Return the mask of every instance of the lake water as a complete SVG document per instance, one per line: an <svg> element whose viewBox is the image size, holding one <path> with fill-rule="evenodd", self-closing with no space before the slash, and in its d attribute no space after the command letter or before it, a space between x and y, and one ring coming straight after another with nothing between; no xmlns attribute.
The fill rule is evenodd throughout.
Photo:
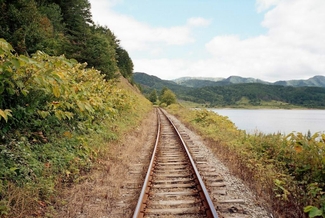
<svg viewBox="0 0 325 218"><path fill-rule="evenodd" d="M223 116L227 116L239 129L245 130L249 133L253 133L257 130L266 134L271 133L279 133L288 134L294 131L299 132L306 134L309 129L312 134L318 132L325 133L325 110L300 110L292 109L294 110L276 109L213 109L209 109Z"/></svg>

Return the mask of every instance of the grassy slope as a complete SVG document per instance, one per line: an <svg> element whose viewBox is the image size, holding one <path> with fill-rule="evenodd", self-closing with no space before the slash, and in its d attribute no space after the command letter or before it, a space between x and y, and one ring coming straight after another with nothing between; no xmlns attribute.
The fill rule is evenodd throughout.
<svg viewBox="0 0 325 218"><path fill-rule="evenodd" d="M127 80L121 77L119 81L115 84L121 91L121 95L127 95L127 101L129 106L122 111L113 119L102 120L101 124L94 129L88 130L83 132L67 129L64 125L59 131L43 132L46 137L47 143L41 143L37 142L33 145L21 143L21 148L9 151L22 161L26 161L26 168L32 172L37 172L38 177L29 179L27 181L19 183L5 181L7 180L0 181L0 217L22 217L37 216L46 217L53 213L54 207L51 205L57 205L58 195L66 187L73 183L78 183L86 179L89 174L96 165L96 160L99 158L104 159L108 157L110 146L113 146L116 141L121 139L130 131L139 124L146 115L152 108L151 103L146 99L140 93L136 88L129 84ZM8 169L8 171L14 171L17 169ZM45 160L39 159L44 156Z"/></svg>

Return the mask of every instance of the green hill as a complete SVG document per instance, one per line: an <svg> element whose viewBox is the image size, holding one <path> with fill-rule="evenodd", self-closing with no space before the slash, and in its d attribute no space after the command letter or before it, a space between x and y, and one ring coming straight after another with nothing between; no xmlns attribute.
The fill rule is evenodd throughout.
<svg viewBox="0 0 325 218"><path fill-rule="evenodd" d="M307 86L320 87L324 87L325 89L325 76L315 76L306 80L296 80L282 81L278 81L273 84L277 85L293 86L298 87Z"/></svg>
<svg viewBox="0 0 325 218"><path fill-rule="evenodd" d="M189 77L184 77L173 80L175 82L180 85L190 87L194 87L196 88L210 86L221 86L234 84L251 83L257 83L273 85L291 86L296 87L310 86L311 87L321 87L325 88L325 76L315 76L306 80L295 80L281 81L277 81L273 83L253 78L247 78L236 76L231 76L225 79L223 78L219 78Z"/></svg>
<svg viewBox="0 0 325 218"><path fill-rule="evenodd" d="M165 87L169 88L177 95L178 99L204 104L211 107L240 107L259 106L276 105L279 107L288 107L289 104L296 107L319 108L325 108L325 88L319 87L306 87L308 86L299 87L276 85L257 83L241 83L235 84L224 81L216 81L218 82L208 81L212 86L202 86L195 84L196 88L180 85L168 80L162 80L157 77L148 75L144 73L134 73L134 81L140 84L143 88L143 91L146 95L155 89L158 91Z"/></svg>
<svg viewBox="0 0 325 218"><path fill-rule="evenodd" d="M157 89L155 90L160 91L165 87L167 87L174 92L177 93L178 98L188 99L186 98L188 97L186 93L190 90L192 90L192 88L183 86L176 83L172 81L167 80L163 80L155 76L153 76L143 73L134 73L133 76L134 81L140 85L143 93L147 96L152 90Z"/></svg>

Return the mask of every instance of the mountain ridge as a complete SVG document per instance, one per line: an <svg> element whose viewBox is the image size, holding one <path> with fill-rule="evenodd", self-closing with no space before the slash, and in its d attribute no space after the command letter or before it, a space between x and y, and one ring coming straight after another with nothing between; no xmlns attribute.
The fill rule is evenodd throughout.
<svg viewBox="0 0 325 218"><path fill-rule="evenodd" d="M188 87L194 87L194 88L210 86L220 86L233 84L250 83L257 83L273 85L291 86L296 87L301 87L305 86L312 87L325 87L325 76L320 75L316 75L308 79L292 80L281 80L274 82L270 82L250 77L230 76L227 78L223 78L215 77L217 78L209 77L182 77L169 81L172 81L180 85L182 85Z"/></svg>
<svg viewBox="0 0 325 218"><path fill-rule="evenodd" d="M236 77L232 77L227 81L222 81L222 85L218 82L197 80L200 82L207 83L214 85L207 86L201 85L199 88L195 83L196 87L189 87L177 84L176 82L169 80L163 80L157 77L143 73L135 73L133 76L134 82L139 84L144 95L148 97L153 90L160 91L165 87L166 87L174 92L179 100L189 101L201 104L207 107L257 107L265 105L273 105L279 108L302 107L307 108L316 108L325 109L325 87L309 87L311 86L298 87L269 84L264 84L257 82L259 80L250 80L250 83L230 83L232 82L240 82L240 78ZM316 76L316 78L312 77L311 80L319 79ZM196 80L188 80L192 82Z"/></svg>

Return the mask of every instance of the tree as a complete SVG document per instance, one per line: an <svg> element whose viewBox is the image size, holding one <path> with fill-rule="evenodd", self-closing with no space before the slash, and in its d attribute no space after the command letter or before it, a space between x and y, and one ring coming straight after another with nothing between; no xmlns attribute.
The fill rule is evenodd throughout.
<svg viewBox="0 0 325 218"><path fill-rule="evenodd" d="M163 88L160 92L159 98L160 102L162 99L163 94L164 96L165 91L169 90L168 89L167 87L163 87Z"/></svg>
<svg viewBox="0 0 325 218"><path fill-rule="evenodd" d="M44 41L49 38L53 37L53 27L51 22L46 15L40 13L37 6L36 2L33 0L20 0L12 1L6 0L1 2L0 13L1 13L0 20L0 38L4 38L13 45L15 51L21 54L29 54L33 53L38 50L43 50L44 46Z"/></svg>
<svg viewBox="0 0 325 218"><path fill-rule="evenodd" d="M95 67L105 75L105 79L112 79L120 76L119 72L130 81L132 81L133 63L126 50L121 47L118 40L108 27L102 27L93 23L91 13L89 0L0 0L0 38L3 38L10 43L18 54L31 55L39 50L51 55L57 56L63 54L70 59L75 59L79 62L86 63L89 68Z"/></svg>
<svg viewBox="0 0 325 218"><path fill-rule="evenodd" d="M153 103L155 103L157 100L157 93L155 88L150 94L149 96L149 100Z"/></svg>
<svg viewBox="0 0 325 218"><path fill-rule="evenodd" d="M163 92L162 96L160 96L160 101L161 103L165 103L167 106L171 104L176 103L176 96L171 90L167 89Z"/></svg>
<svg viewBox="0 0 325 218"><path fill-rule="evenodd" d="M39 12L42 14L44 21L42 22L46 21L50 22L51 26L48 27L51 31L49 36L45 38L44 42L43 40L43 46L39 49L50 55L52 55L56 56L64 54L64 45L67 44L67 39L65 35L64 36L65 24L63 23L63 19L61 10L60 6L54 3L48 3L44 2L42 3L38 3L39 5Z"/></svg>
<svg viewBox="0 0 325 218"><path fill-rule="evenodd" d="M115 37L108 28L99 26L93 26L89 35L85 41L85 48L78 53L80 54L79 59L83 62L87 62L89 67L93 67L101 71L102 74L104 74L106 79L110 79L114 78L118 76L117 72L118 72L116 49Z"/></svg>
<svg viewBox="0 0 325 218"><path fill-rule="evenodd" d="M134 66L132 61L130 57L129 56L128 52L120 46L118 45L117 49L116 47L117 59L117 64L121 74L126 78L130 78L131 77L133 72L133 68Z"/></svg>

